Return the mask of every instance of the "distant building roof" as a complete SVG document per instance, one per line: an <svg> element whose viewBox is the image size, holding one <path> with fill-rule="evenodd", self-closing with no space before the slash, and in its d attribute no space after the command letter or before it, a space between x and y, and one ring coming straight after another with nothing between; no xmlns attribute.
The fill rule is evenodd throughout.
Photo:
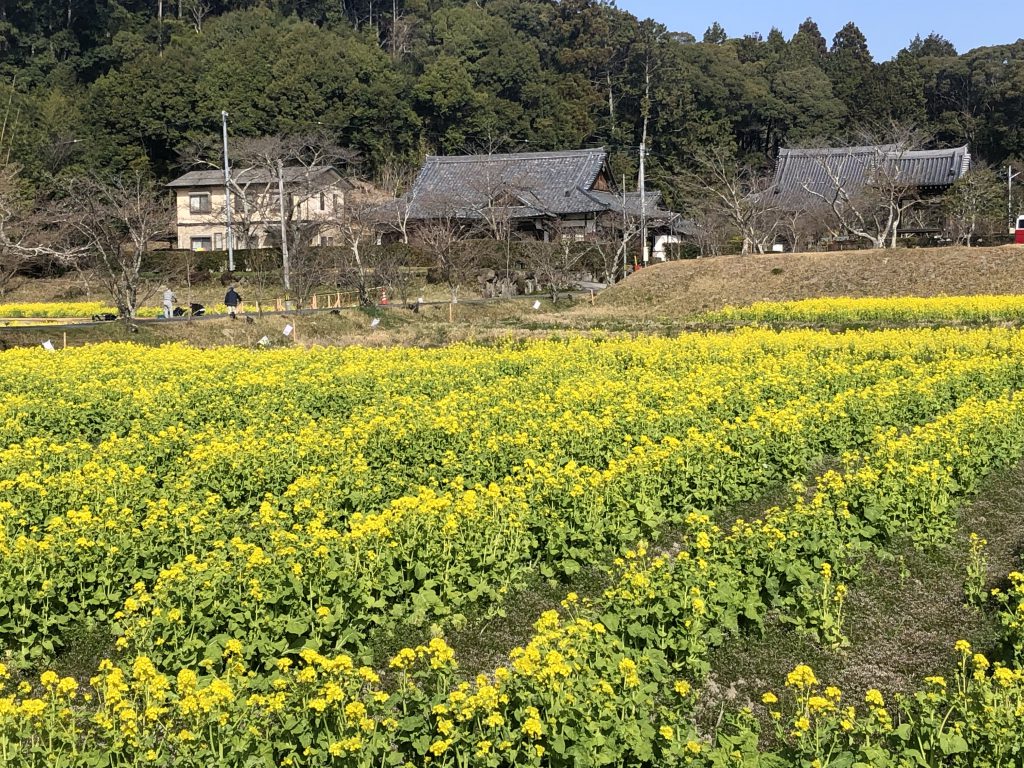
<svg viewBox="0 0 1024 768"><path fill-rule="evenodd" d="M812 194L828 195L837 190L837 179L847 190L865 185L872 169L883 163L896 163L901 183L920 189L941 190L947 188L969 170L971 161L967 145L955 148L934 150L900 150L895 144L838 148L790 149L780 150L771 191L788 199L805 198Z"/></svg>
<svg viewBox="0 0 1024 768"><path fill-rule="evenodd" d="M450 216L459 219L482 219L487 209L501 208L510 218L517 219L603 213L609 211L623 212L623 196L616 192L607 163L607 150L599 149L460 156L428 156L411 189L402 199L408 204L410 219L431 219ZM652 220L672 218L676 215L660 207L661 194L651 191L646 194L646 209ZM630 193L626 198L627 213L639 214L639 193Z"/></svg>
<svg viewBox="0 0 1024 768"><path fill-rule="evenodd" d="M167 187L176 188L203 187L222 187L224 183L224 170L197 170L188 172L168 183ZM343 179L334 166L284 166L283 171L283 180L285 184L291 184L308 179L317 179L324 174L332 174L350 188L351 184ZM235 182L241 186L252 184L275 184L278 176L266 168L246 168L241 170L232 170L232 176Z"/></svg>

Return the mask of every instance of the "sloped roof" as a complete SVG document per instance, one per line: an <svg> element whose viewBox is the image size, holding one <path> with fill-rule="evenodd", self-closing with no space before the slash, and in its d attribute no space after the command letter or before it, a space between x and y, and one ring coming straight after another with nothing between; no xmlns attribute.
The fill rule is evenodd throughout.
<svg viewBox="0 0 1024 768"><path fill-rule="evenodd" d="M428 156L406 198L410 202L411 218L435 218L440 215L453 215L459 218L480 218L482 210L491 207L505 208L514 219L607 211L607 206L595 197L591 189L606 164L607 152L603 149L460 156Z"/></svg>
<svg viewBox="0 0 1024 768"><path fill-rule="evenodd" d="M971 161L968 146L935 150L901 150L895 145L879 145L838 148L808 149L782 149L777 160L772 192L785 198L796 199L814 194L829 195L837 190L837 181L846 189L858 188L865 184L873 169L884 163L895 163L898 169L898 178L908 186L929 189L946 189L969 170Z"/></svg>
<svg viewBox="0 0 1024 768"><path fill-rule="evenodd" d="M165 185L172 188L205 187L221 187L225 184L223 170L210 170L190 171ZM283 180L286 185L331 174L338 180L343 181L348 188L352 188L351 184L343 179L334 166L284 166L283 171ZM241 170L233 170L232 175L235 182L241 186L253 184L275 184L278 177L267 168L246 168Z"/></svg>

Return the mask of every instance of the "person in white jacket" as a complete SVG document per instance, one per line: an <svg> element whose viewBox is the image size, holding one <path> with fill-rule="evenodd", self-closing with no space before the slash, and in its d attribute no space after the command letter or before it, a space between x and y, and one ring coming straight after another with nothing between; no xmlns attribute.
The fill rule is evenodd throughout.
<svg viewBox="0 0 1024 768"><path fill-rule="evenodd" d="M163 291L162 298L163 314L165 319L170 319L173 315L174 304L176 301L176 297L171 289L165 286L161 286L161 290Z"/></svg>

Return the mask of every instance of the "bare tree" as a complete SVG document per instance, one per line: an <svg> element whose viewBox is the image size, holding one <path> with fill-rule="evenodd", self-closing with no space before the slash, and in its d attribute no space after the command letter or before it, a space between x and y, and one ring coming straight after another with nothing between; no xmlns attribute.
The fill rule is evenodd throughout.
<svg viewBox="0 0 1024 768"><path fill-rule="evenodd" d="M20 170L16 165L0 166L0 297L5 293L19 274L30 268L52 265L74 266L82 251L66 243L65 233L47 210L41 210L27 188L22 185L19 178Z"/></svg>
<svg viewBox="0 0 1024 768"><path fill-rule="evenodd" d="M579 270L585 258L594 247L592 242L576 239L580 229L566 226L564 222L559 221L552 226L553 242L547 243L531 243L525 248L528 267L541 287L547 286L553 302L558 302L560 291L569 289L574 280L579 278Z"/></svg>
<svg viewBox="0 0 1024 768"><path fill-rule="evenodd" d="M414 183L417 171L399 158L392 155L381 164L377 175L376 184L383 194L393 199L381 207L381 223L394 227L404 244L409 242L409 224L415 201L415 190Z"/></svg>
<svg viewBox="0 0 1024 768"><path fill-rule="evenodd" d="M458 211L453 200L434 198L430 202L434 213L433 218L416 228L416 240L432 253L440 277L448 286L452 303L457 301L459 289L468 279L473 263L471 251L460 242L465 229L458 216Z"/></svg>
<svg viewBox="0 0 1024 768"><path fill-rule="evenodd" d="M194 29L197 34L201 34L203 25L206 18L212 11L212 2L209 0L179 0L184 6Z"/></svg>
<svg viewBox="0 0 1024 768"><path fill-rule="evenodd" d="M507 284L511 279L512 267L512 242L515 225L513 212L516 207L522 205L512 185L504 183L497 179L493 181L486 179L481 182L484 202L476 208L481 222L481 228L485 234L500 244L505 260L504 277Z"/></svg>
<svg viewBox="0 0 1024 768"><path fill-rule="evenodd" d="M840 234L830 222L830 210L819 201L815 200L799 204L780 207L778 222L779 233L788 244L793 253L809 249L812 245L820 241L826 233L834 235Z"/></svg>
<svg viewBox="0 0 1024 768"><path fill-rule="evenodd" d="M610 284L621 277L625 277L625 266L624 257L629 241L639 231L638 223L630 229L626 229L634 218L616 213L605 213L598 217L595 227L595 232L590 251L587 255L586 262L602 282Z"/></svg>
<svg viewBox="0 0 1024 768"><path fill-rule="evenodd" d="M864 131L861 135L864 145L839 151L823 150L815 154L815 165L825 183L807 178L801 185L809 196L822 202L840 230L870 242L873 248L895 247L899 227L905 215L921 202L916 188L909 176L904 161L907 153L921 144L921 138L915 130L893 125L884 136L875 131Z"/></svg>
<svg viewBox="0 0 1024 768"><path fill-rule="evenodd" d="M373 275L373 269L367 258L367 250L375 241L377 220L376 205L366 199L358 200L353 198L348 200L344 206L337 207L333 213L333 220L340 237L343 257L339 265L339 278L342 284L356 291L360 305L366 306L374 303L374 298L370 296L371 282Z"/></svg>
<svg viewBox="0 0 1024 768"><path fill-rule="evenodd" d="M63 220L76 236L77 248L87 250L86 257L121 314L126 320L135 316L138 308L149 294L141 273L143 256L151 240L170 230L173 222L173 212L170 200L151 178L137 172L133 174L103 178L81 178L69 181L63 205Z"/></svg>
<svg viewBox="0 0 1024 768"><path fill-rule="evenodd" d="M727 221L743 239L742 253L749 253L752 249L761 254L770 249L778 233L780 212L777 201L771 193L772 176L736 161L731 150L712 145L694 154L695 168L681 178L682 191L699 218L710 220L716 219Z"/></svg>
<svg viewBox="0 0 1024 768"><path fill-rule="evenodd" d="M690 210L690 219L693 225L693 237L702 257L722 255L726 252L730 236L736 233L731 227L730 220L718 210L710 206L694 207Z"/></svg>
<svg viewBox="0 0 1024 768"><path fill-rule="evenodd" d="M411 262L409 249L403 245L377 246L372 251L372 264L376 280L381 287L387 290L388 295L396 296L403 304L408 298L410 283L409 267Z"/></svg>
<svg viewBox="0 0 1024 768"><path fill-rule="evenodd" d="M976 166L955 182L943 199L947 233L958 243L971 247L973 239L978 235L992 235L1002 228L1005 215L1003 184L990 167Z"/></svg>
<svg viewBox="0 0 1024 768"><path fill-rule="evenodd" d="M256 294L256 304L258 313L262 315L267 299L272 297L280 283L280 262L279 257L272 249L251 249L246 253L245 260L247 282L254 290Z"/></svg>

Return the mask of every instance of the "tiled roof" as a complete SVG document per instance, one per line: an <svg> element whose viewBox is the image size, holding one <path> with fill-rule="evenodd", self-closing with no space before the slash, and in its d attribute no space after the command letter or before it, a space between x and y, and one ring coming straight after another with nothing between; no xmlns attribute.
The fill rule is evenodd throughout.
<svg viewBox="0 0 1024 768"><path fill-rule="evenodd" d="M168 187L176 188L197 187L220 187L224 185L224 177L223 170L197 170L188 172L168 183ZM303 166L284 166L283 171L283 178L285 185L311 178L316 178L324 174L333 174L341 181L340 175L333 166L314 166L307 168ZM275 184L278 177L267 168L232 170L233 180L242 187L251 184Z"/></svg>
<svg viewBox="0 0 1024 768"><path fill-rule="evenodd" d="M460 156L429 156L406 197L411 202L411 218L434 218L440 215L453 215L459 218L480 218L482 210L491 207L503 207L514 218L603 212L608 209L606 203L596 198L591 189L606 163L607 153L604 149Z"/></svg>
<svg viewBox="0 0 1024 768"><path fill-rule="evenodd" d="M911 187L941 189L948 187L969 170L971 161L967 145L950 149L901 151L894 145L881 145L840 148L810 149L782 149L778 158L772 192L785 198L796 199L814 193L828 196L837 189L835 178L847 190L863 186L870 176L872 169L883 163L896 163L900 181Z"/></svg>

